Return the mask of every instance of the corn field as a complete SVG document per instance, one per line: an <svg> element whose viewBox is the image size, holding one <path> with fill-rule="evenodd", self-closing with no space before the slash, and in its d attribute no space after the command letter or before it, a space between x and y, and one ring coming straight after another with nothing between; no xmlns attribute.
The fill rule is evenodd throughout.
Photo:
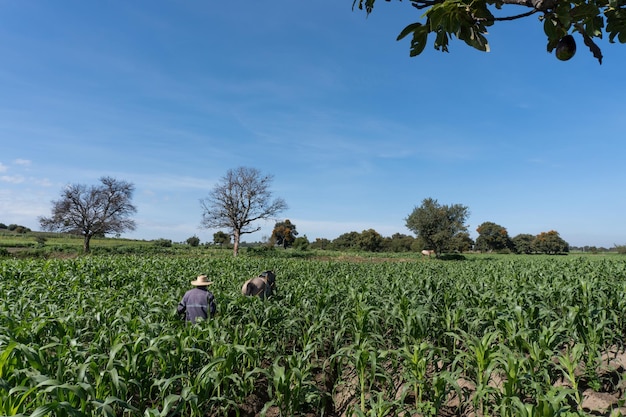
<svg viewBox="0 0 626 417"><path fill-rule="evenodd" d="M532 417L602 415L615 416L623 414L624 365L615 360L623 354L626 329L626 259L616 258L526 256L470 259L463 261L416 260L376 262L241 257L94 256L60 260L0 260L0 416L15 416L515 416ZM202 272L213 278L218 314L211 320L188 326L175 315L176 306L192 279ZM241 296L241 283L267 268L276 271L278 294L266 300ZM591 410L585 400L594 393L615 399L601 410Z"/></svg>

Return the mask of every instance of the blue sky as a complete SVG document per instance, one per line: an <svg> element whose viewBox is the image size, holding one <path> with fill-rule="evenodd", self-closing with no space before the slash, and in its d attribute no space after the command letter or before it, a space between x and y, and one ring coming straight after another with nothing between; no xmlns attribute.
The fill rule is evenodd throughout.
<svg viewBox="0 0 626 417"><path fill-rule="evenodd" d="M190 0L86 1L0 0L0 222L39 229L37 217L50 215L51 205L66 184L97 185L99 177L108 176L134 183L137 229L123 237L183 241L194 235L211 242L214 230L201 229L201 201L229 169L247 165L274 176L272 190L290 206L279 218L294 222L301 237L333 239L343 233L373 228L385 237L397 233L413 234L405 227L405 218L428 196L444 204L463 204L469 208L468 228L475 239L477 226L486 220L505 226L511 235L557 230L570 245L611 246L626 243L624 141L623 69L626 65L626 46L600 41L605 60L600 66L578 37L578 54L565 63L548 54L541 24L535 17L495 25L488 35L492 52L481 53L454 39L447 54L428 46L422 56L409 58L409 40L395 41L400 30L420 17L408 2L378 2L373 15L352 9L352 0L225 2ZM243 236L244 241L258 241L272 233L272 220L257 234Z"/></svg>

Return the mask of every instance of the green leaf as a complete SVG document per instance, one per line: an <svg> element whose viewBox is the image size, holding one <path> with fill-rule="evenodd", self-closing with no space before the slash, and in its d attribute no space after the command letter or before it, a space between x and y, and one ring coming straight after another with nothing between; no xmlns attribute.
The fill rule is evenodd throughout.
<svg viewBox="0 0 626 417"><path fill-rule="evenodd" d="M484 52L489 52L490 50L486 37L480 33L476 33L472 41L472 46L477 49Z"/></svg>
<svg viewBox="0 0 626 417"><path fill-rule="evenodd" d="M422 53L425 47L427 42L428 32L428 27L420 23L414 23L409 25L398 35L397 40L401 40L402 39L412 32L413 36L411 40L410 52L410 56L413 57L418 55Z"/></svg>
<svg viewBox="0 0 626 417"><path fill-rule="evenodd" d="M588 21L588 22L585 26L585 31L589 36L596 37L602 37L602 29L604 26L604 20L602 16L598 15L592 19Z"/></svg>
<svg viewBox="0 0 626 417"><path fill-rule="evenodd" d="M547 51L550 53L555 49L558 44L559 40L559 39L552 39L548 41L547 46Z"/></svg>
<svg viewBox="0 0 626 417"><path fill-rule="evenodd" d="M573 11L569 3L565 3L559 2L557 7L555 11L558 20L563 27L568 28L570 27L573 17ZM575 17L574 20L578 20Z"/></svg>
<svg viewBox="0 0 626 417"><path fill-rule="evenodd" d="M106 368L108 370L113 368L113 364L117 353L123 348L124 348L124 344L119 342L113 346L110 351L109 355L109 359L107 363Z"/></svg>
<svg viewBox="0 0 626 417"><path fill-rule="evenodd" d="M408 35L408 34L413 32L423 26L421 23L417 22L408 25L401 31L396 40L398 41L402 39Z"/></svg>
<svg viewBox="0 0 626 417"><path fill-rule="evenodd" d="M0 355L0 378L4 377L3 376L3 373L4 365L8 363L8 359L11 353L18 343L14 341L11 341L4 349ZM9 368L9 371L11 371L11 368Z"/></svg>
<svg viewBox="0 0 626 417"><path fill-rule="evenodd" d="M593 55L598 60L601 65L603 56L600 49L586 33L582 33L585 45L588 46Z"/></svg>
<svg viewBox="0 0 626 417"><path fill-rule="evenodd" d="M576 21L590 19L599 14L598 8L592 4L588 4L584 3L576 6L571 10L570 14L572 19Z"/></svg>
<svg viewBox="0 0 626 417"><path fill-rule="evenodd" d="M558 28L557 24L557 20L554 19L552 15L546 15L544 22L544 32L547 36L549 40L559 39L562 37Z"/></svg>
<svg viewBox="0 0 626 417"><path fill-rule="evenodd" d="M443 52L448 52L448 47L447 49L448 41L448 36L446 32L442 31L438 31L436 36L435 45L435 49L440 50Z"/></svg>
<svg viewBox="0 0 626 417"><path fill-rule="evenodd" d="M169 415L170 411L175 408L177 404L180 400L181 396L177 394L169 394L165 399L163 404L163 408L160 414L163 416L165 416Z"/></svg>
<svg viewBox="0 0 626 417"><path fill-rule="evenodd" d="M352 9L353 11L358 2L358 9L361 10L365 9L368 15L373 11L374 4L375 0L354 0L353 2ZM385 0L388 1L390 0Z"/></svg>
<svg viewBox="0 0 626 417"><path fill-rule="evenodd" d="M617 36L620 43L626 43L626 38L621 34L626 33L626 10L620 9L608 9L605 13L607 23L606 30L609 34L609 42L614 43L615 36Z"/></svg>
<svg viewBox="0 0 626 417"><path fill-rule="evenodd" d="M56 403L51 403L53 404L48 404L41 406L34 410L34 412L29 416L32 417L43 417L47 416L58 407Z"/></svg>

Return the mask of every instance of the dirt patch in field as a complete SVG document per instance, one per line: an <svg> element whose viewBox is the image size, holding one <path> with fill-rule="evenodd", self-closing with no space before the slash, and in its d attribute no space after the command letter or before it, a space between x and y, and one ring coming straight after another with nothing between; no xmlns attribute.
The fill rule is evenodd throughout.
<svg viewBox="0 0 626 417"><path fill-rule="evenodd" d="M23 251L31 249L27 247L5 247L6 251L10 254L16 254Z"/></svg>
<svg viewBox="0 0 626 417"><path fill-rule="evenodd" d="M579 391L581 395L583 411L590 415L611 417L626 415L626 408L623 403L626 390L626 353L614 349L603 356L603 364L597 371L601 388L593 390L581 374ZM341 375L334 375L328 367L320 366L315 371L315 384L322 394L322 404L320 410L307 410L298 415L309 417L323 415L329 417L347 417L353 415L353 410L360 405L359 382L356 372L348 366L344 367ZM442 417L460 416L465 417L476 417L480 416L467 400L472 395L475 388L470 381L458 380L458 384L466 395L465 399L460 398L455 392L451 392L438 415ZM236 412L232 412L233 416L238 415L242 417L261 417L263 409L268 402L267 380L259 384L255 393L249 396ZM403 417L421 417L417 412L410 413L394 407L385 415ZM396 385L393 393L385 393L388 398L401 399L404 388L402 385ZM274 405L266 410L265 417L276 417L280 415L280 409ZM504 381L493 376L491 386L498 388ZM404 396L404 404L412 404L416 399L409 394ZM565 380L559 380L556 385L569 386Z"/></svg>
<svg viewBox="0 0 626 417"><path fill-rule="evenodd" d="M583 409L593 415L606 416L626 415L626 408L623 403L626 389L626 381L624 378L626 371L626 353L614 349L603 356L603 364L598 373L600 385L600 389L595 391L589 387L583 386L582 399L582 403Z"/></svg>

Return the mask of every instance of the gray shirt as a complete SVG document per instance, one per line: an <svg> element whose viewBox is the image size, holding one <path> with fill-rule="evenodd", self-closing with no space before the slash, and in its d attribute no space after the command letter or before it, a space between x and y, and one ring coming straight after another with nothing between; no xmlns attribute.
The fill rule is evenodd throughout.
<svg viewBox="0 0 626 417"><path fill-rule="evenodd" d="M214 295L204 287L195 287L185 293L182 299L179 303L177 309L178 314L185 313L185 320L194 324L198 318L206 320L209 313L212 317L216 311L216 307Z"/></svg>

